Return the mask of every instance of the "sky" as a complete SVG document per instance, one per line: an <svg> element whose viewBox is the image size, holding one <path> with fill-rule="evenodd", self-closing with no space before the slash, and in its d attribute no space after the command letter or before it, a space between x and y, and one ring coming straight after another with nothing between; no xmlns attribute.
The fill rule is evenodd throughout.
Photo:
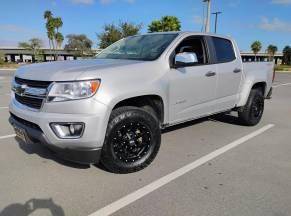
<svg viewBox="0 0 291 216"><path fill-rule="evenodd" d="M45 10L51 10L55 16L62 17L64 25L60 31L65 35L73 33L76 34L86 34L94 43L94 48L98 48L98 41L96 35L101 32L104 25L113 23L117 24L121 21L126 21L138 24L143 23L142 33L147 32L147 27L153 19L155 20L167 15L177 16L181 22L181 31L201 31L206 10L205 4L200 0L24 0L0 0L1 13L0 14L0 47L16 47L19 41L26 41L33 37L41 38L47 47L48 41L46 37L45 22L43 18L43 14ZM280 52L287 45L291 45L291 0L212 0L212 12L220 11L223 12L219 17L218 22L218 33L223 35L232 36L237 42L241 51L250 51L250 44L256 40L261 40L264 51L270 43L276 45ZM214 31L214 16L212 16L211 25L211 31Z"/></svg>

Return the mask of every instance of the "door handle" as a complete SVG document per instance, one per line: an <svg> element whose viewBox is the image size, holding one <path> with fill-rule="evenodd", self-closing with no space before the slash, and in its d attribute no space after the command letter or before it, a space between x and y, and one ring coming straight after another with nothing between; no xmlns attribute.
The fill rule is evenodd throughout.
<svg viewBox="0 0 291 216"><path fill-rule="evenodd" d="M234 69L233 73L240 73L242 70L238 68Z"/></svg>
<svg viewBox="0 0 291 216"><path fill-rule="evenodd" d="M206 73L205 76L207 77L211 77L216 75L216 73L212 71L210 71Z"/></svg>

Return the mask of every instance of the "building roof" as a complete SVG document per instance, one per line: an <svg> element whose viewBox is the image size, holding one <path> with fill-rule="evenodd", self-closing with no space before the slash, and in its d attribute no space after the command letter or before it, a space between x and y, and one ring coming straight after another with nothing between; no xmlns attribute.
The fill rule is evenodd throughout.
<svg viewBox="0 0 291 216"><path fill-rule="evenodd" d="M0 48L0 51L7 55L8 54L16 54L31 55L33 54L32 50L30 50L22 48ZM53 55L55 52L59 55L72 55L74 54L74 50L69 50L69 51L62 49L57 49L54 51L47 48L44 48L40 49L42 53L41 54ZM97 53L100 52L100 49L92 49L93 53Z"/></svg>

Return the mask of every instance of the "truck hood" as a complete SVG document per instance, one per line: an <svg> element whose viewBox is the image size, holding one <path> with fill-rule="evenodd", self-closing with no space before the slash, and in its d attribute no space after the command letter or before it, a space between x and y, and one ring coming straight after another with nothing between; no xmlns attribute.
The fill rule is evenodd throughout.
<svg viewBox="0 0 291 216"><path fill-rule="evenodd" d="M96 74L96 79L98 77L100 72L104 73L107 67L111 69L117 67L136 64L143 62L141 61L126 60L108 59L94 59L92 60L86 60L66 61L62 61L45 63L35 64L24 66L20 68L16 71L16 76L20 78L33 80L48 81L70 81L78 79L82 74L82 73L89 72L92 74Z"/></svg>

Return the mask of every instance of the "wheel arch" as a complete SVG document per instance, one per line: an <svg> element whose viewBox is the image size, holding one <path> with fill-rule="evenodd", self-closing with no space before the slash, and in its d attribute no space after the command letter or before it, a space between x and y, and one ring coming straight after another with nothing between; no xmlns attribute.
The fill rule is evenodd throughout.
<svg viewBox="0 0 291 216"><path fill-rule="evenodd" d="M123 98L115 102L113 106L112 105L112 110L113 110L120 107L127 106L142 107L146 106L150 106L155 112L157 117L161 124L163 124L165 120L165 106L163 98L159 95L155 94L149 94L145 95L135 96Z"/></svg>
<svg viewBox="0 0 291 216"><path fill-rule="evenodd" d="M249 81L251 80L247 81L246 81L244 85L240 94L238 102L236 106L236 107L240 107L244 106L247 102L249 96L252 89L261 89L264 96L265 97L267 93L267 85L266 81L262 80L257 80Z"/></svg>
<svg viewBox="0 0 291 216"><path fill-rule="evenodd" d="M265 82L258 82L254 84L253 85L251 89L260 89L262 91L263 95L265 95L267 86L267 83Z"/></svg>

